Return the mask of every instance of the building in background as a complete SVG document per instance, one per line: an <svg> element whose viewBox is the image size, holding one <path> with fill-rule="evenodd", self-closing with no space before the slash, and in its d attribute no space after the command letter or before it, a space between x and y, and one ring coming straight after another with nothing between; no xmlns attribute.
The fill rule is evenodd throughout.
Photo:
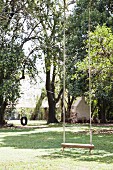
<svg viewBox="0 0 113 170"><path fill-rule="evenodd" d="M84 123L85 122L89 121L90 117L90 108L86 101L85 102L85 97L83 96L76 99L78 100L74 101L76 102L72 104L71 109L71 113L70 117L71 123L82 122Z"/></svg>

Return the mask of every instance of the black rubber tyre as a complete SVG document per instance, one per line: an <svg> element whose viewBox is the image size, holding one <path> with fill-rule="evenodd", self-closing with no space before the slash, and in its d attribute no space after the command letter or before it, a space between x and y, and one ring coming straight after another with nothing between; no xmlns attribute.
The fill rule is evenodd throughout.
<svg viewBox="0 0 113 170"><path fill-rule="evenodd" d="M25 116L20 119L21 123L21 125L25 126L26 124L27 126L27 117Z"/></svg>

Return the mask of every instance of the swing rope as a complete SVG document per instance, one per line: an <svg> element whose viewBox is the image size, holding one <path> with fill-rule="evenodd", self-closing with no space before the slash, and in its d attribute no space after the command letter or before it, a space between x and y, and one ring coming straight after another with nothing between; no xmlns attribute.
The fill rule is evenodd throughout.
<svg viewBox="0 0 113 170"><path fill-rule="evenodd" d="M66 0L64 0L64 26L63 30L64 28L63 33L63 61L64 59L63 64L63 141L62 145L63 149L66 147L71 148L69 147L76 148L89 148L91 152L91 150L95 147L94 146L92 143L92 128L91 117L92 119L91 110L91 102L92 98L91 91L91 63L90 48L90 39L91 23L91 16L90 18L91 12L90 10L91 6L91 0L90 0L89 5L89 17L88 30L89 40L88 38L89 43L88 50L89 66L89 98L90 104L89 102L90 108L90 128L89 126L90 130L90 144L76 144L72 143L74 144L70 143L72 144L68 143L66 145L65 141L66 143L66 135L65 128L66 124L65 120L66 116L65 109L65 88L66 90L65 85L65 79L66 75L65 74L66 70L65 66L66 62L66 50L65 46L66 40L65 30L66 24L66 10L65 12L66 6Z"/></svg>
<svg viewBox="0 0 113 170"><path fill-rule="evenodd" d="M89 46L88 47L88 51L89 65L89 100L90 114L90 144L92 144L92 125L91 121L92 117L91 104L92 99L91 84L91 58L90 53L91 45L90 38L91 24L91 15L90 17L91 13L91 8L90 10L91 6L91 0L90 0L89 5L89 14L88 29L88 38L89 36L88 42Z"/></svg>
<svg viewBox="0 0 113 170"><path fill-rule="evenodd" d="M65 129L65 121L66 117L65 108L65 79L66 75L65 77L66 67L65 69L66 55L65 43L66 39L65 41L66 36L65 38L65 33L66 19L66 10L65 12L66 6L66 0L64 0L64 21L63 36L63 143L65 143L66 136Z"/></svg>

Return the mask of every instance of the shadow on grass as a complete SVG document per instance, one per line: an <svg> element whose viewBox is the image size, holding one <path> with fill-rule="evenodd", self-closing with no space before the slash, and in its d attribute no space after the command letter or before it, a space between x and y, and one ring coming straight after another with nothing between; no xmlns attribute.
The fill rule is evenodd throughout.
<svg viewBox="0 0 113 170"><path fill-rule="evenodd" d="M71 158L80 161L94 161L108 163L113 163L113 134L102 134L96 135L98 134L93 135L93 143L95 146L95 148L93 152L92 150L92 155L90 155L88 150L84 149L78 149L80 148L72 149L67 149L67 147L63 153L62 153L61 149L62 137L62 133L57 131L55 131L39 132L34 130L28 129L23 130L23 129L17 129L10 131L12 130L4 131L7 133L7 132L11 132L11 135L7 136L7 134L3 138L1 147L12 147L16 149L41 149L46 151L44 152L49 152L47 151L52 149L54 150L52 152L50 151L49 154L46 154L41 157L48 159L62 158ZM79 134L70 132L66 132L66 142L75 143L89 143L89 135L85 134ZM17 136L16 133L17 132L24 132L24 134L21 134L17 133Z"/></svg>
<svg viewBox="0 0 113 170"><path fill-rule="evenodd" d="M113 153L112 155L105 153L104 154L100 152L98 155L98 151L94 151L92 155L90 155L88 151L81 149L75 149L71 150L72 149L68 150L66 150L63 154L61 151L52 153L51 155L46 155L44 156L43 154L42 159L52 159L50 160L58 158L62 159L63 158L67 158L74 159L74 161L90 162L96 162L110 164L112 163L113 165ZM37 157L39 157L38 155Z"/></svg>
<svg viewBox="0 0 113 170"><path fill-rule="evenodd" d="M41 132L37 133L37 131L35 134L35 130L33 133L33 129L30 134L30 131L31 130L21 130L21 132L25 132L26 134L20 134L14 135L12 131L11 130L12 134L11 136L5 136L3 140L2 139L3 144L2 147L13 147L19 149L45 149L56 148L60 148L61 138L61 133L59 132ZM17 132L20 132L20 130L17 130ZM14 129L14 133L16 132ZM27 132L28 132L29 132L28 135Z"/></svg>

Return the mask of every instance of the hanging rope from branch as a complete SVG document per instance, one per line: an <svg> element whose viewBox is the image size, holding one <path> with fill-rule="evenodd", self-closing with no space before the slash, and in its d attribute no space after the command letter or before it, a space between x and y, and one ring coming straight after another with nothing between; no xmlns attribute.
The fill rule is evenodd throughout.
<svg viewBox="0 0 113 170"><path fill-rule="evenodd" d="M64 0L64 21L63 36L63 141L65 144L65 119L66 115L65 110L65 71L66 73L65 64L66 56L65 41L65 33L66 19L66 10L65 12L66 6L66 0Z"/></svg>
<svg viewBox="0 0 113 170"><path fill-rule="evenodd" d="M89 43L88 51L89 65L89 98L90 104L89 102L90 108L90 144L92 144L92 125L91 118L92 120L91 111L91 102L92 98L91 89L91 60L90 51L91 45L90 38L91 24L91 0L90 0L89 5L89 18L88 29L89 41L88 39Z"/></svg>
<svg viewBox="0 0 113 170"><path fill-rule="evenodd" d="M62 50L64 50L63 54L64 58L63 73L64 77L63 78L63 143L61 145L63 148L64 151L64 148L88 148L90 151L91 154L91 150L94 149L94 145L92 143L92 129L91 125L92 127L91 122L91 63L90 48L90 33L91 21L90 16L91 0L90 0L89 5L89 22L88 26L89 42L89 48L88 52L89 58L89 90L90 106L90 144L86 144L70 143L66 143L65 140L66 139L65 132L65 116L66 118L65 113L65 72L66 70L65 65L66 57L65 42L65 34L66 14L65 10L66 8L66 0L64 0L64 33L63 40L64 46L63 44L64 49Z"/></svg>

